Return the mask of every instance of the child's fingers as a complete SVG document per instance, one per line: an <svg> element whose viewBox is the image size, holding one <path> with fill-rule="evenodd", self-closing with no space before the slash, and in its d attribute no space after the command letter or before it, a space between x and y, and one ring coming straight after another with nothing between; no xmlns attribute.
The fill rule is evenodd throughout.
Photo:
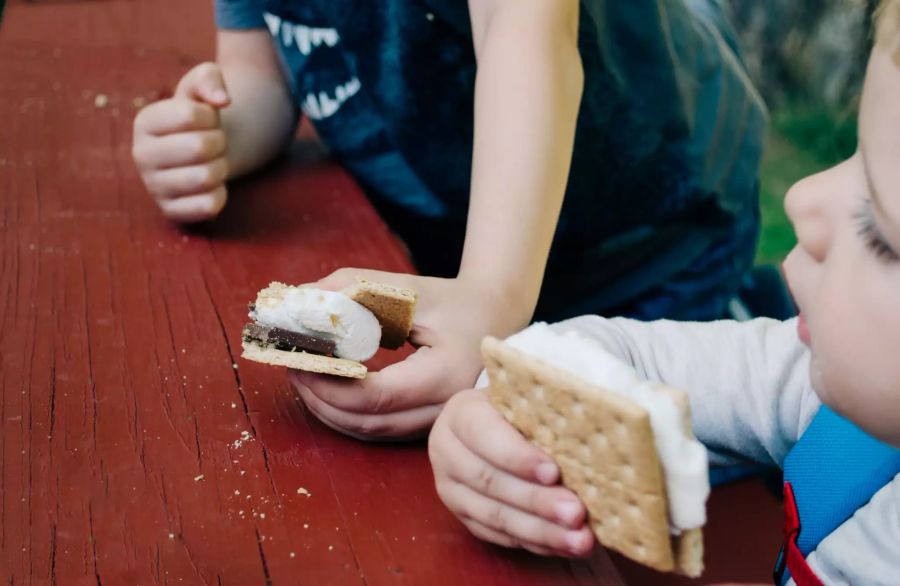
<svg viewBox="0 0 900 586"><path fill-rule="evenodd" d="M220 129L178 133L156 137L150 137L135 143L132 154L139 168L144 171L172 168L204 163L209 162L224 155L227 147L225 133Z"/></svg>
<svg viewBox="0 0 900 586"><path fill-rule="evenodd" d="M215 108L209 105L182 98L173 98L151 104L141 110L135 118L134 127L135 141L140 140L143 135L161 136L181 132L218 129L220 125L219 115Z"/></svg>
<svg viewBox="0 0 900 586"><path fill-rule="evenodd" d="M443 382L452 381L456 371L453 367L453 359L447 355L446 349L442 352L432 348L422 348L402 361L391 365L377 372L370 372L364 380L346 379L300 371L292 371L291 376L295 383L306 386L320 399L341 410L363 414L387 414L431 404L436 405L443 403L456 390L465 386L464 382L444 387Z"/></svg>
<svg viewBox="0 0 900 586"><path fill-rule="evenodd" d="M295 387L309 410L319 419L331 428L356 438L367 440L378 440L392 438L417 436L433 422L440 412L442 405L425 405L404 410L385 414L372 414L348 412L337 408L322 400L306 386L295 378L291 378Z"/></svg>
<svg viewBox="0 0 900 586"><path fill-rule="evenodd" d="M460 520L472 534L481 539L504 547L517 548L522 548L535 554L548 557L552 556L557 557L574 557L568 550L559 550L529 542L518 540L489 528L482 524L470 519Z"/></svg>
<svg viewBox="0 0 900 586"><path fill-rule="evenodd" d="M559 479L559 469L550 457L527 440L513 427L502 416L491 404L484 391L466 391L455 396L452 401L466 401L465 416L451 419L450 424L452 431L468 449L497 468L524 479L531 480L547 485L555 484Z"/></svg>
<svg viewBox="0 0 900 586"><path fill-rule="evenodd" d="M569 490L560 486L549 487L520 479L497 468L472 453L441 424L435 428L430 446L431 457L442 476L437 482L439 494L451 483L460 483L489 498L563 526L574 529L584 525L586 511L579 499Z"/></svg>
<svg viewBox="0 0 900 586"><path fill-rule="evenodd" d="M514 548L523 547L520 542L507 534L497 531L484 525L473 519L467 518L459 519L473 535L480 539L503 547Z"/></svg>
<svg viewBox="0 0 900 586"><path fill-rule="evenodd" d="M505 534L501 533L471 519L460 520L474 536L480 539L503 547L514 548L523 548L533 553L544 556L558 556L565 557L570 555L568 552L555 550L547 547L532 543L519 541Z"/></svg>
<svg viewBox="0 0 900 586"><path fill-rule="evenodd" d="M176 96L206 103L217 108L222 108L229 104L230 98L226 88L224 77L219 66L211 61L194 66L180 81L175 91Z"/></svg>
<svg viewBox="0 0 900 586"><path fill-rule="evenodd" d="M208 193L193 195L160 201L159 205L163 213L167 218L179 222L196 222L208 220L214 218L223 208L227 199L227 192L224 185Z"/></svg>
<svg viewBox="0 0 900 586"><path fill-rule="evenodd" d="M455 484L447 489L453 493L449 500L457 504L456 514L464 519L471 519L497 532L505 534L520 543L526 542L579 557L586 555L592 550L594 541L593 535L586 526L573 530L564 528L539 517L486 497L461 484Z"/></svg>
<svg viewBox="0 0 900 586"><path fill-rule="evenodd" d="M159 170L145 175L144 179L148 190L161 200L172 199L186 195L211 192L224 184L228 174L228 166L224 156L211 162L199 165Z"/></svg>

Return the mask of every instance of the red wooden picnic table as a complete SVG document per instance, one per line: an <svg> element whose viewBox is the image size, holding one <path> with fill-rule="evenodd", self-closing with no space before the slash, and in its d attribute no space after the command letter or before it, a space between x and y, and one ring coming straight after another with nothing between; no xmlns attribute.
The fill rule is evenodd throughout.
<svg viewBox="0 0 900 586"><path fill-rule="evenodd" d="M0 400L0 577L4 584L277 584L535 584L604 584L689 582L660 576L600 551L591 562L572 562L505 550L478 542L443 508L435 493L424 444L366 444L331 432L305 410L281 370L240 360L240 337L248 302L268 281L307 282L347 265L408 272L409 261L356 186L340 169L304 147L260 175L234 185L224 215L212 225L185 231L163 220L142 188L130 161L131 120L139 107L167 93L183 71L209 54L213 43L211 7L205 2L181 0L11 1L0 34ZM718 492L711 504L709 578L742 576L762 579L778 530L778 504L757 484L742 484ZM736 557L724 532L729 528L767 536ZM734 563L716 562L731 549ZM398 356L378 356L375 368Z"/></svg>

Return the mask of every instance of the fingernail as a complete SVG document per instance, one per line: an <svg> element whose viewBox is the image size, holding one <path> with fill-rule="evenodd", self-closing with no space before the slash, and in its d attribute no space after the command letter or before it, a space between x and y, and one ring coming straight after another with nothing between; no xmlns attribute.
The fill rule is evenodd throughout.
<svg viewBox="0 0 900 586"><path fill-rule="evenodd" d="M571 531L566 533L564 539L569 550L575 554L580 554L584 552L586 547L586 537L584 531Z"/></svg>
<svg viewBox="0 0 900 586"><path fill-rule="evenodd" d="M228 101L228 94L223 90L215 90L212 95L213 99L218 102L224 102Z"/></svg>
<svg viewBox="0 0 900 586"><path fill-rule="evenodd" d="M572 501L564 501L555 505L555 512L558 520L563 523L568 525L576 522L580 518L582 513L581 506L579 503Z"/></svg>
<svg viewBox="0 0 900 586"><path fill-rule="evenodd" d="M557 468L555 464L550 462L545 462L537 465L535 472L536 478L543 484L547 484L547 485L555 483L557 479Z"/></svg>

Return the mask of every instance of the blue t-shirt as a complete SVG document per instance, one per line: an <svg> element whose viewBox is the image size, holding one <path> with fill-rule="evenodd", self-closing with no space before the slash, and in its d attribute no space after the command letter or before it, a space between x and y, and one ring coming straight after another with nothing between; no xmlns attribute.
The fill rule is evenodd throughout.
<svg viewBox="0 0 900 586"><path fill-rule="evenodd" d="M544 319L559 319L581 313L630 313L638 317L714 318L752 259L758 226L757 176L765 125L765 109L747 78L731 32L714 0L630 1L581 0L579 46L585 77L569 183L548 264L537 315ZM476 62L466 0L431 0L215 0L218 26L227 29L265 28L271 33L296 102L337 159L352 172L396 232L407 241L418 267L426 274L455 275L464 237L470 183ZM695 308L715 296L717 308ZM655 303L658 296L688 298Z"/></svg>

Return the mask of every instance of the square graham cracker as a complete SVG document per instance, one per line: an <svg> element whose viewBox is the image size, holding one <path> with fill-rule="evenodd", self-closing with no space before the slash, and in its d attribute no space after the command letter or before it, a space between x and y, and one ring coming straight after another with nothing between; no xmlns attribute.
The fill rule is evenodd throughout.
<svg viewBox="0 0 900 586"><path fill-rule="evenodd" d="M392 349L400 348L408 339L413 323L417 301L417 293L410 289L375 283L358 277L356 283L346 288L342 292L353 300L367 308L375 315L382 327L382 334L380 345L385 348Z"/></svg>
<svg viewBox="0 0 900 586"><path fill-rule="evenodd" d="M628 399L588 383L577 376L532 357L490 336L483 341L482 351L490 382L488 393L492 403L512 425L530 440L553 457L560 467L563 484L575 492L586 505L592 530L601 544L638 562L663 572L677 572L693 577L699 576L703 569L702 529L693 529L676 536L670 535L665 481L647 411ZM688 429L690 424L686 398L683 392L663 387L674 399L684 414Z"/></svg>

